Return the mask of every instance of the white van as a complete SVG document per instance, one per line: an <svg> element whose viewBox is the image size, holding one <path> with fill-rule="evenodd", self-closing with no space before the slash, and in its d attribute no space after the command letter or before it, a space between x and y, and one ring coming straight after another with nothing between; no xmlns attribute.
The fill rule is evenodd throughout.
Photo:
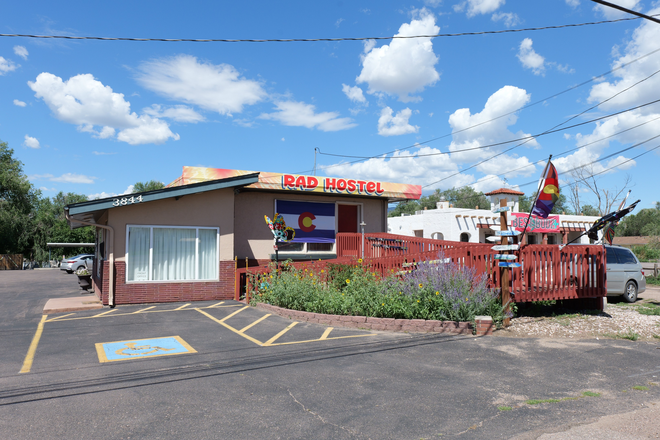
<svg viewBox="0 0 660 440"><path fill-rule="evenodd" d="M622 296L626 302L633 303L636 301L638 294L644 292L646 288L646 280L643 273L641 264L632 251L626 248L615 246L605 245L606 257L607 296Z"/></svg>

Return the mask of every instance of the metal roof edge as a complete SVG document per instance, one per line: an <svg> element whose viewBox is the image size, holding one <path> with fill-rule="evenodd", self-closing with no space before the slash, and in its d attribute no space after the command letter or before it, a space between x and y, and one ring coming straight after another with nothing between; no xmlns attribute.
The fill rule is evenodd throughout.
<svg viewBox="0 0 660 440"><path fill-rule="evenodd" d="M129 194L82 202L66 205L64 209L69 211L70 215L82 214L107 209L121 207L115 205L115 201L122 198L138 197L142 197L141 203L177 197L221 189L247 185L258 182L259 173L257 173L204 182L196 183L187 185Z"/></svg>

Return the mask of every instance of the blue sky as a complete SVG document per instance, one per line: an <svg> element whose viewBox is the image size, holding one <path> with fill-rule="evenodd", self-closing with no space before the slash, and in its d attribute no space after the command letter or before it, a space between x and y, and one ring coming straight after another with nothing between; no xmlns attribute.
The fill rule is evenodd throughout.
<svg viewBox="0 0 660 440"><path fill-rule="evenodd" d="M632 200L642 198L641 208L653 206L659 199L652 180L658 165L660 134L660 104L654 104L530 140L510 150L521 142L493 145L542 133L573 118L566 126L582 123L660 99L660 58L660 25L640 19L569 28L479 35L405 39L322 42L220 43L69 40L0 37L0 139L10 144L32 182L47 195L71 191L98 198L125 193L136 182L154 179L169 183L181 174L182 165L311 174L316 155L318 174L423 185L425 195L434 190L470 185L484 192L504 186L532 193L550 153L566 195L574 178L570 170L587 163L586 173L598 173L598 187L614 193L628 182ZM52 2L28 1L3 4L0 34L19 34L184 39L263 39L415 36L542 27L626 18L625 14L582 0L473 0L286 2L115 1L111 3L83 1ZM618 4L649 14L660 14L660 1L614 0ZM597 204L592 193L578 191L581 204ZM653 53L607 75L598 76L649 53ZM593 81L553 98L557 94L591 79Z"/></svg>

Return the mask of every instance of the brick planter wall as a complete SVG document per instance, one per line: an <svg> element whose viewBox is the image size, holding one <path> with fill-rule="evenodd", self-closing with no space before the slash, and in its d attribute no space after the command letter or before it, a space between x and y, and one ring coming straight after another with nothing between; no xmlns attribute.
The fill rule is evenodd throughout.
<svg viewBox="0 0 660 440"><path fill-rule="evenodd" d="M350 316L321 314L287 309L258 302L257 307L280 316L295 320L323 324L334 327L344 327L386 331L418 333L446 333L464 335L472 335L474 330L471 322L438 321L432 320L412 319L376 318L360 316ZM490 335L494 327L491 317L481 317L485 321L490 320L490 326L485 326L481 320L477 320L477 336ZM487 327L485 334L480 332Z"/></svg>
<svg viewBox="0 0 660 440"><path fill-rule="evenodd" d="M125 279L125 273L126 267L125 262L115 261L115 304L129 304L152 303L221 300L233 299L234 285L234 261L221 261L219 267L219 281L160 282L138 283L126 284ZM108 305L108 280L109 262L104 260L103 265L102 278L94 278L95 288L99 294L104 305Z"/></svg>

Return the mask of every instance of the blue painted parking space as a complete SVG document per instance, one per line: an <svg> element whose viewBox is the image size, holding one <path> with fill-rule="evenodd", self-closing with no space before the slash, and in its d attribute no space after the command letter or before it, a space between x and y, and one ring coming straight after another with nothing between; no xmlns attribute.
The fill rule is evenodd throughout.
<svg viewBox="0 0 660 440"><path fill-rule="evenodd" d="M96 348L100 363L118 361L139 359L149 357L153 357L193 353L197 352L179 336L166 337L101 343L96 343Z"/></svg>

